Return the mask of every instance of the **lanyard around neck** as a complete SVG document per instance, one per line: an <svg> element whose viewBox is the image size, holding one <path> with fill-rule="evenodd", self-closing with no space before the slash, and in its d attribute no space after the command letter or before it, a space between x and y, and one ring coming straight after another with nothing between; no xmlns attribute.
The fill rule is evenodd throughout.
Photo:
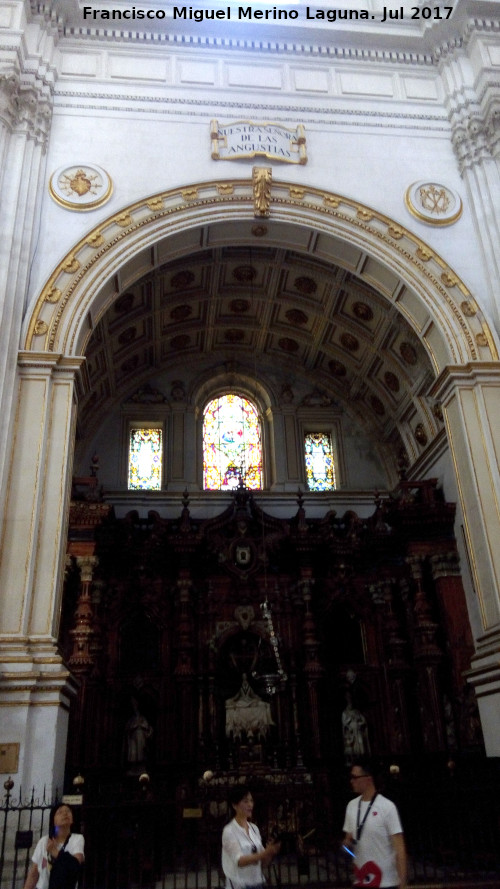
<svg viewBox="0 0 500 889"><path fill-rule="evenodd" d="M361 812L361 806L362 798L360 797L358 804L357 816L356 831L356 842L359 842L364 827L367 819L376 797L377 795L377 791L370 801L362 821L360 824Z"/></svg>

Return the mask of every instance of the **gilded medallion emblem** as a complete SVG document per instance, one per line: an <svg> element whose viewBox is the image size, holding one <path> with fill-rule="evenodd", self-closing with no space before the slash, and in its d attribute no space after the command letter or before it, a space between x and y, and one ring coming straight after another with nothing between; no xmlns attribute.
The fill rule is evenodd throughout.
<svg viewBox="0 0 500 889"><path fill-rule="evenodd" d="M408 188L405 195L405 204L410 213L419 219L428 223L441 226L451 224L458 220L461 215L463 207L461 198L455 190L441 183L421 180L415 183Z"/></svg>
<svg viewBox="0 0 500 889"><path fill-rule="evenodd" d="M55 201L66 208L74 210L90 210L102 205L108 200L112 192L112 183L108 174L101 168L95 165L83 164L61 167L52 174L49 184L49 192Z"/></svg>

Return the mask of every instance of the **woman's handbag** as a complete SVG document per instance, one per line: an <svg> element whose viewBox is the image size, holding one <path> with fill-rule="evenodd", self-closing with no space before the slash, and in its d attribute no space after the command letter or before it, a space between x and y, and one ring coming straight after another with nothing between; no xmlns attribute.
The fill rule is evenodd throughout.
<svg viewBox="0 0 500 889"><path fill-rule="evenodd" d="M53 862L49 879L49 889L75 889L80 873L81 867L80 863L76 857L68 852L61 850Z"/></svg>

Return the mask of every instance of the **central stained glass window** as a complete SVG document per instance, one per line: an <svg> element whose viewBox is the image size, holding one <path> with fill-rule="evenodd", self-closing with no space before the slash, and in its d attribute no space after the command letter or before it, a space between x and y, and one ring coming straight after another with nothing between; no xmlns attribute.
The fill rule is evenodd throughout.
<svg viewBox="0 0 500 889"><path fill-rule="evenodd" d="M161 490L162 476L162 428L132 428L130 430L128 490Z"/></svg>
<svg viewBox="0 0 500 889"><path fill-rule="evenodd" d="M203 425L203 485L205 490L230 490L236 488L241 482L247 489L258 490L262 488L262 454L261 429L257 410L253 404L245 397L230 393L211 400L205 407Z"/></svg>
<svg viewBox="0 0 500 889"><path fill-rule="evenodd" d="M311 491L324 491L336 489L335 467L331 436L327 433L322 432L306 433L304 445L307 488Z"/></svg>

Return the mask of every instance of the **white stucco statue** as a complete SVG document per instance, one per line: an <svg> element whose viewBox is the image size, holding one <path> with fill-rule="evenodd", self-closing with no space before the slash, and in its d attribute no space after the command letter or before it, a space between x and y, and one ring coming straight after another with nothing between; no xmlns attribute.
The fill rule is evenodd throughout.
<svg viewBox="0 0 500 889"><path fill-rule="evenodd" d="M271 714L270 704L265 702L254 692L249 683L246 674L242 674L242 685L237 694L225 701L226 712L226 736L241 740L243 732L250 739L266 736L270 727L274 724Z"/></svg>
<svg viewBox="0 0 500 889"><path fill-rule="evenodd" d="M342 714L342 724L344 747L344 753L347 758L351 759L357 756L365 755L370 753L370 748L368 736L368 728L366 720L363 714L357 709L353 707L352 702L351 695L347 692L347 705Z"/></svg>
<svg viewBox="0 0 500 889"><path fill-rule="evenodd" d="M128 763L140 764L145 762L147 758L147 743L153 732L152 728L145 717L139 711L137 701L133 698L132 705L134 712L133 716L128 720L125 730L126 750Z"/></svg>

